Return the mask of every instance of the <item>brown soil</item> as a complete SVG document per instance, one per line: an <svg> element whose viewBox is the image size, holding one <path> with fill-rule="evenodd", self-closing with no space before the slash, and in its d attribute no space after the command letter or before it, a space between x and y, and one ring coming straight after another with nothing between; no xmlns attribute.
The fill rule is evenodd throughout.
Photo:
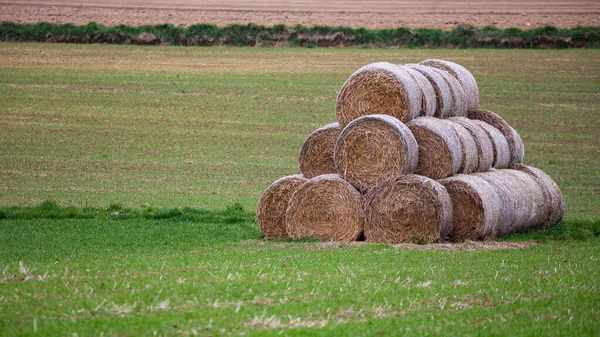
<svg viewBox="0 0 600 337"><path fill-rule="evenodd" d="M454 0L403 1L399 2L380 0L350 1L336 1L308 0L288 2L269 0L237 0L223 4L216 0L207 0L200 2L192 0L179 0L167 2L156 0L105 0L100 2L88 0L75 1L71 0L16 0L10 1L0 0L0 21L11 21L19 23L30 23L41 22L86 24L92 21L106 25L124 24L129 25L159 24L168 23L184 26L200 23L209 23L221 26L236 23L254 23L270 26L277 24L312 26L316 25L362 27L375 29L403 27L451 29L460 24L468 24L479 27L490 25L500 28L516 27L523 29L552 25L561 28L580 26L600 26L600 1L569 0L523 1L510 0L495 2L479 0L470 2Z"/></svg>

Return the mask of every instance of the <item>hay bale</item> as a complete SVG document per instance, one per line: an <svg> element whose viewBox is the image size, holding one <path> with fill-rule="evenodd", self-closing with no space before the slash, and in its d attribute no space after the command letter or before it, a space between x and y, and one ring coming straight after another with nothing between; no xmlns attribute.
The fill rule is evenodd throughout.
<svg viewBox="0 0 600 337"><path fill-rule="evenodd" d="M392 243L413 242L417 243L436 242L445 239L452 228L452 206L450 198L445 188L436 181L419 175L410 174L392 177L371 190L363 197L365 214L365 238L367 242L382 243Z"/></svg>
<svg viewBox="0 0 600 337"><path fill-rule="evenodd" d="M469 131L465 127L458 123L449 119L444 119L443 122L447 124L454 129L459 139L461 147L462 157L461 164L458 173L463 173L468 174L477 171L479 161L477 145L475 139Z"/></svg>
<svg viewBox="0 0 600 337"><path fill-rule="evenodd" d="M511 164L511 169L519 170L528 174L535 178L540 185L543 191L547 206L548 206L546 218L542 222L542 226L552 226L559 223L564 218L564 198L558 186L552 179L552 178L540 169L522 164Z"/></svg>
<svg viewBox="0 0 600 337"><path fill-rule="evenodd" d="M467 115L467 108L465 94L463 87L460 85L459 81L446 71L436 68L431 67L429 68L438 73L444 80L448 86L450 90L451 95L453 104L451 109L447 117L456 116L463 116L463 117Z"/></svg>
<svg viewBox="0 0 600 337"><path fill-rule="evenodd" d="M474 175L466 175L463 174L443 179L439 181L446 189L452 201L453 209L453 228L449 235L450 240L457 242L467 240L474 240L494 236L497 230L501 201L493 186L484 180Z"/></svg>
<svg viewBox="0 0 600 337"><path fill-rule="evenodd" d="M454 103L451 90L447 82L441 74L429 67L415 64L407 64L405 66L420 72L430 83L433 87L436 99L436 108L433 117L444 118L451 116Z"/></svg>
<svg viewBox="0 0 600 337"><path fill-rule="evenodd" d="M300 187L292 197L287 208L286 218L287 232L293 239L312 238L325 241L344 241L348 242L357 240L363 233L363 213L360 193L346 181L336 174L330 174L314 177Z"/></svg>
<svg viewBox="0 0 600 337"><path fill-rule="evenodd" d="M490 139L492 144L494 160L493 159L492 167L499 169L507 168L510 164L510 151L508 141L500 131L494 127L482 121L476 120L472 120L473 122L484 130Z"/></svg>
<svg viewBox="0 0 600 337"><path fill-rule="evenodd" d="M520 188L515 185L515 181L505 181L487 173L494 172L494 169L491 171L476 173L472 175L487 181L493 188L499 198L500 203L499 216L497 221L497 225L494 232L494 236L499 236L513 232L516 232L515 227L517 216L517 201L514 197L514 190Z"/></svg>
<svg viewBox="0 0 600 337"><path fill-rule="evenodd" d="M361 116L375 114L387 114L405 122L418 116L422 103L421 91L414 79L402 67L386 62L377 62L362 67L349 77L342 86L336 100L336 119L343 128L353 120Z"/></svg>
<svg viewBox="0 0 600 337"><path fill-rule="evenodd" d="M418 158L417 173L433 179L441 179L456 174L460 168L463 156L460 141L454 129L447 124L443 120L431 117L420 117L407 123L408 127L414 136L418 145Z"/></svg>
<svg viewBox="0 0 600 337"><path fill-rule="evenodd" d="M466 105L466 110L477 109L479 106L479 90L475 79L471 73L464 67L456 63L443 60L431 59L420 62L420 64L431 67L434 67L446 71L459 81L465 93Z"/></svg>
<svg viewBox="0 0 600 337"><path fill-rule="evenodd" d="M359 190L365 191L373 187L387 177L403 173L414 173L418 163L418 146L414 137L408 128L396 118L386 115L371 115L358 118L345 127L338 138L334 151L334 164L339 174Z"/></svg>
<svg viewBox="0 0 600 337"><path fill-rule="evenodd" d="M466 129L472 136L475 142L477 148L478 164L476 171L480 172L489 170L492 166L494 160L493 147L491 140L485 131L466 117L452 117L447 119L449 120L458 123Z"/></svg>
<svg viewBox="0 0 600 337"><path fill-rule="evenodd" d="M418 71L409 67L401 66L416 82L420 89L422 94L422 104L419 116L434 116L436 111L437 106L437 100L435 92L433 87L429 80L422 74Z"/></svg>
<svg viewBox="0 0 600 337"><path fill-rule="evenodd" d="M290 175L277 180L268 187L262 194L257 207L257 219L264 235L269 239L284 238L288 237L285 220L287 207L291 197L299 188L303 184L309 180L300 175Z"/></svg>
<svg viewBox="0 0 600 337"><path fill-rule="evenodd" d="M324 174L333 174L337 172L334 165L333 156L334 148L338 137L342 130L337 122L323 126L312 133L306 140L301 148L299 155L299 167L302 174L308 179Z"/></svg>
<svg viewBox="0 0 600 337"><path fill-rule="evenodd" d="M468 111L468 118L483 121L499 130L504 135L508 142L510 153L510 164L523 163L524 153L524 144L520 136L515 129L510 126L504 119L495 113L488 110L480 109L476 109Z"/></svg>

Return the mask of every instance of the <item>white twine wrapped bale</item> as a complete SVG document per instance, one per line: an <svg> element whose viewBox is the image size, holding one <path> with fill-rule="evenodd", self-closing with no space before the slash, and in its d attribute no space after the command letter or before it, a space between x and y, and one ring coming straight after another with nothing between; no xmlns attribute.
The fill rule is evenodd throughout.
<svg viewBox="0 0 600 337"><path fill-rule="evenodd" d="M433 116L435 117L442 118L451 117L454 105L452 92L447 82L442 75L440 75L437 71L425 66L413 64L404 65L419 72L431 83L436 99L436 109Z"/></svg>
<svg viewBox="0 0 600 337"><path fill-rule="evenodd" d="M422 96L422 104L419 116L434 116L437 108L437 100L435 92L433 87L430 81L422 74L418 71L409 67L401 66L416 82L421 90Z"/></svg>
<svg viewBox="0 0 600 337"><path fill-rule="evenodd" d="M477 109L479 106L479 90L475 79L471 73L464 67L456 63L448 61L435 59L431 59L420 62L420 64L431 67L434 67L446 71L459 81L465 93L466 105L466 110Z"/></svg>
<svg viewBox="0 0 600 337"><path fill-rule="evenodd" d="M499 130L505 137L508 143L510 154L510 164L522 163L524 158L524 144L518 132L513 128L501 117L497 114L491 111L482 109L474 109L469 111L468 118L483 121Z"/></svg>

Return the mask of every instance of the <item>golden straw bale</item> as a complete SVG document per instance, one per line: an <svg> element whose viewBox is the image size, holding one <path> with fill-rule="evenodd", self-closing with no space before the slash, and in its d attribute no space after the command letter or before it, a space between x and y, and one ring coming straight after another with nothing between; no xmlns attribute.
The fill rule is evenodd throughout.
<svg viewBox="0 0 600 337"><path fill-rule="evenodd" d="M494 159L492 166L497 169L501 169L506 168L510 165L510 151L508 141L500 131L494 127L482 121L476 120L472 120L473 122L484 130L490 139L492 143Z"/></svg>
<svg viewBox="0 0 600 337"><path fill-rule="evenodd" d="M257 207L257 219L261 229L265 236L270 239L279 238L284 238L288 237L286 230L286 225L285 221L286 211L290 198L299 187L309 180L300 175L292 175L278 179L267 188L262 194Z"/></svg>
<svg viewBox="0 0 600 337"><path fill-rule="evenodd" d="M316 176L307 182L292 196L287 209L286 218L287 232L293 239L312 238L324 241L343 241L348 242L357 240L363 233L363 213L361 195L357 190L339 176L335 174Z"/></svg>
<svg viewBox="0 0 600 337"><path fill-rule="evenodd" d="M400 66L406 71L407 71L416 82L421 90L422 94L422 106L420 111L419 116L434 116L436 111L437 98L433 87L429 80L422 74L418 71L406 66Z"/></svg>
<svg viewBox="0 0 600 337"><path fill-rule="evenodd" d="M492 166L494 159L493 146L491 140L485 131L468 118L464 117L452 117L447 119L449 120L458 123L466 129L473 137L477 148L478 160L478 165L476 171L480 172L489 170Z"/></svg>
<svg viewBox="0 0 600 337"><path fill-rule="evenodd" d="M475 79L471 73L464 67L456 63L443 60L431 59L421 62L420 64L431 67L434 67L448 72L459 81L465 93L466 105L466 110L477 109L479 106L479 90Z"/></svg>
<svg viewBox="0 0 600 337"><path fill-rule="evenodd" d="M524 145L522 139L515 129L510 126L504 119L497 114L488 110L480 109L469 110L468 118L483 121L499 130L504 136L508 142L510 153L510 164L523 163L524 153Z"/></svg>
<svg viewBox="0 0 600 337"><path fill-rule="evenodd" d="M337 172L334 165L333 156L334 148L338 137L342 130L338 123L336 122L324 126L318 129L311 134L304 143L299 154L299 167L302 174L309 179L316 176L324 174L333 174Z"/></svg>
<svg viewBox="0 0 600 337"><path fill-rule="evenodd" d="M436 109L433 117L443 118L450 117L452 114L454 104L453 99L452 92L447 82L442 75L440 75L437 71L425 66L414 64L407 64L406 66L419 72L427 78L432 86L433 87L436 99Z"/></svg>

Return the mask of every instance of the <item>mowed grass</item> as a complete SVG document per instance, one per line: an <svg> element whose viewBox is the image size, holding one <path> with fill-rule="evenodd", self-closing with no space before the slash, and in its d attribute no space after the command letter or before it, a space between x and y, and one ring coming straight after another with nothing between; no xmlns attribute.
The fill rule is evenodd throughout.
<svg viewBox="0 0 600 337"><path fill-rule="evenodd" d="M0 334L5 335L325 335L598 335L599 310L600 230L600 164L600 53L592 50L535 51L503 50L379 50L211 48L186 48L85 45L0 44L0 267ZM263 240L253 214L260 193L276 178L298 172L296 155L305 138L316 128L334 120L335 93L351 73L366 63L382 60L399 63L417 62L427 58L447 58L469 67L479 82L482 106L500 114L521 133L526 144L526 162L551 174L565 195L568 219L554 229L511 236L498 243L422 246L339 244Z"/></svg>

